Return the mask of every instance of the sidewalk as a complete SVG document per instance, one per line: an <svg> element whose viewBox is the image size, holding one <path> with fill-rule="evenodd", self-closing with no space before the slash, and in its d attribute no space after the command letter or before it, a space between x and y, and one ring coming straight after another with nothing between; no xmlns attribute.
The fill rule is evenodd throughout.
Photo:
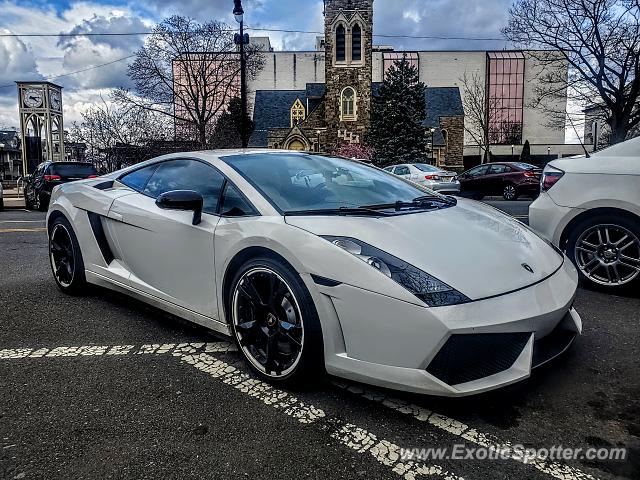
<svg viewBox="0 0 640 480"><path fill-rule="evenodd" d="M24 209L25 207L24 196L18 196L18 189L5 189L3 193L4 205L5 209Z"/></svg>

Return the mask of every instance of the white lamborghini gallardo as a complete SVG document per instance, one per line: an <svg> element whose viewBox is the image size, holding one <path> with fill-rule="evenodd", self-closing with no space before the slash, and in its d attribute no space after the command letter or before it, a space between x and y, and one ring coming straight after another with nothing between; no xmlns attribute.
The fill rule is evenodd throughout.
<svg viewBox="0 0 640 480"><path fill-rule="evenodd" d="M443 196L361 162L306 153L269 150L186 152L160 157L102 177L65 184L54 189L47 218L50 259L55 281L64 292L77 293L90 283L125 292L162 309L235 338L245 359L258 376L273 382L310 382L323 373L408 391L451 396L473 394L528 378L531 370L565 351L582 329L580 317L572 307L577 284L577 271L563 254L519 222L485 204Z"/></svg>

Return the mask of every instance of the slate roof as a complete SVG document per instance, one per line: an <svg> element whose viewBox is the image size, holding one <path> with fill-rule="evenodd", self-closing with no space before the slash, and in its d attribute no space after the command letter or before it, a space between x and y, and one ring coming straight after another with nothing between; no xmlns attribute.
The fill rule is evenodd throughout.
<svg viewBox="0 0 640 480"><path fill-rule="evenodd" d="M267 147L267 142L268 130L274 128L285 128L290 127L290 110L297 97L304 103L306 102L306 90L257 90L256 94L253 119L254 123L254 130L248 142L248 147Z"/></svg>
<svg viewBox="0 0 640 480"><path fill-rule="evenodd" d="M325 83L308 83L305 90L256 90L256 95L253 118L255 127L249 141L249 147L266 147L268 130L275 128L290 128L290 109L297 97L312 111L318 103L318 99L325 94ZM425 99L427 103L427 117L422 124L427 127L439 127L439 117L463 116L464 112L459 87L427 87L425 94ZM433 141L434 145L444 145L444 140L440 131L436 130ZM377 96L382 83L374 82L372 86L372 95Z"/></svg>

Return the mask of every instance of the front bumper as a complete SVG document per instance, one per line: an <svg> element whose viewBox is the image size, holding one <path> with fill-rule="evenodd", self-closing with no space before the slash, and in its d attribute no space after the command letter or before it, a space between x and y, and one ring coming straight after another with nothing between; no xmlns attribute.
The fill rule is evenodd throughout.
<svg viewBox="0 0 640 480"><path fill-rule="evenodd" d="M344 343L344 350L325 351L326 370L331 374L384 387L419 393L447 396L460 396L478 393L510 384L528 377L532 369L554 358L567 349L583 326L578 313L571 307L577 286L577 274L571 263L565 260L563 266L549 278L533 286L505 295L464 304L444 307L421 307L343 284L335 287L321 287L321 293L330 297ZM499 351L494 347L483 350L464 343L471 339L497 339L504 335L518 340ZM494 355L490 358L483 351Z"/></svg>

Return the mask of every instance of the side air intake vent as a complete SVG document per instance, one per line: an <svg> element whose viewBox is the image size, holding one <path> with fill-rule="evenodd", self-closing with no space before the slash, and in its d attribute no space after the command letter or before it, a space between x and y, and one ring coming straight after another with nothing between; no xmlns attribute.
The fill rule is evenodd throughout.
<svg viewBox="0 0 640 480"><path fill-rule="evenodd" d="M455 334L451 336L439 351L427 368L428 372L447 384L455 385L475 380L501 372L511 367L523 350L531 336L529 332L523 333L471 334Z"/></svg>
<svg viewBox="0 0 640 480"><path fill-rule="evenodd" d="M104 231L100 215L93 212L87 212L90 224L98 246L107 265L111 263L114 259L113 253L110 248Z"/></svg>

